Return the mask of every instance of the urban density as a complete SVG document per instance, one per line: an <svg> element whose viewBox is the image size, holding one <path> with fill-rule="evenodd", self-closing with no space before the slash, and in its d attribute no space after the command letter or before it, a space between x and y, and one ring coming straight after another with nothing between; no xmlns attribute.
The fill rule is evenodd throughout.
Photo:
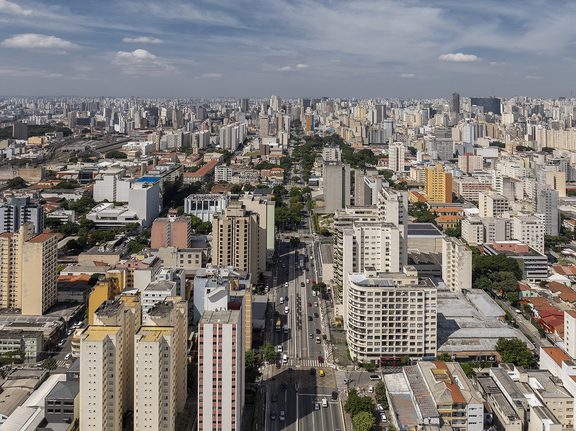
<svg viewBox="0 0 576 431"><path fill-rule="evenodd" d="M576 390L576 127L576 104L573 99L477 98L453 93L439 100L309 98L283 99L275 94L265 99L9 98L1 99L0 302L1 345L0 426L9 430L425 430L561 430L573 428Z"/></svg>
<svg viewBox="0 0 576 431"><path fill-rule="evenodd" d="M36 0L0 0L0 431L567 431L575 429L576 373L576 98L573 94L576 36L576 5L570 2L418 0L245 1L127 0L81 2Z"/></svg>

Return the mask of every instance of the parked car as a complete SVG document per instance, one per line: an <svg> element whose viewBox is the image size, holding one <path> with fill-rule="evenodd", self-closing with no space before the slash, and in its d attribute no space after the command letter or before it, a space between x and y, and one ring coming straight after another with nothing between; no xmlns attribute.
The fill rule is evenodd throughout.
<svg viewBox="0 0 576 431"><path fill-rule="evenodd" d="M328 407L328 403L326 398L323 398L322 401L322 407L326 408Z"/></svg>
<svg viewBox="0 0 576 431"><path fill-rule="evenodd" d="M276 411L272 411L271 416L271 420L275 420L276 418Z"/></svg>
<svg viewBox="0 0 576 431"><path fill-rule="evenodd" d="M308 316L308 321L312 321L313 320L312 316Z"/></svg>
<svg viewBox="0 0 576 431"><path fill-rule="evenodd" d="M369 376L369 377L371 381L381 380L381 376L374 374L372 375Z"/></svg>
<svg viewBox="0 0 576 431"><path fill-rule="evenodd" d="M312 339L314 337L312 333L309 333L309 338Z"/></svg>
<svg viewBox="0 0 576 431"><path fill-rule="evenodd" d="M313 368L310 369L310 374L313 375L317 374L316 373L316 370Z"/></svg>
<svg viewBox="0 0 576 431"><path fill-rule="evenodd" d="M321 365L324 361L322 356L318 356L318 360Z"/></svg>
<svg viewBox="0 0 576 431"><path fill-rule="evenodd" d="M315 318L319 318L319 314L316 312L315 311L314 316Z"/></svg>
<svg viewBox="0 0 576 431"><path fill-rule="evenodd" d="M368 391L369 393L373 393L374 391L374 387L371 385L368 386Z"/></svg>

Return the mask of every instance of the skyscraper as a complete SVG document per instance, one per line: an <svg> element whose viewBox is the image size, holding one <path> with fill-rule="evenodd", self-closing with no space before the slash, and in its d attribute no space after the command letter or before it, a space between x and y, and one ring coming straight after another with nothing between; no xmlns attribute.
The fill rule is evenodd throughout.
<svg viewBox="0 0 576 431"><path fill-rule="evenodd" d="M13 125L13 132L12 134L16 140L28 140L28 125L29 124L18 121L20 122L15 122Z"/></svg>
<svg viewBox="0 0 576 431"><path fill-rule="evenodd" d="M456 238L444 236L442 246L442 278L451 291L459 291L472 288L472 251L463 242Z"/></svg>
<svg viewBox="0 0 576 431"><path fill-rule="evenodd" d="M249 108L249 99L245 98L241 98L243 99L239 99L240 111L245 113L248 112Z"/></svg>
<svg viewBox="0 0 576 431"><path fill-rule="evenodd" d="M547 184L537 184L536 208L537 216L541 217L544 221L545 225L545 235L557 236L559 233L559 220L558 201L559 193L557 190L553 190L551 186Z"/></svg>
<svg viewBox="0 0 576 431"><path fill-rule="evenodd" d="M205 311L199 323L198 328L199 353L198 358L199 373L198 388L198 431L204 431L222 430L235 431L240 429L244 404L245 381L244 348L244 323L241 310L225 310L221 311Z"/></svg>
<svg viewBox="0 0 576 431"><path fill-rule="evenodd" d="M34 237L34 227L32 223L26 221L17 232L0 234L0 254L6 257L0 261L0 308L21 308L23 315L41 315L56 303L57 261L57 238L55 234L49 233L43 233Z"/></svg>
<svg viewBox="0 0 576 431"><path fill-rule="evenodd" d="M30 221L34 226L34 232L37 234L42 233L44 229L44 209L43 205L29 203L30 197L20 197L22 198L13 197L11 204L6 203L0 206L0 233L10 232L17 232L22 224Z"/></svg>
<svg viewBox="0 0 576 431"><path fill-rule="evenodd" d="M350 165L340 162L325 162L323 168L322 187L324 194L324 199L325 205L324 212L329 213L334 213L336 209L341 209L350 204L351 200L350 198L351 194Z"/></svg>
<svg viewBox="0 0 576 431"><path fill-rule="evenodd" d="M452 173L445 173L442 164L436 164L435 167L428 167L426 170L426 185L425 189L428 203L452 203Z"/></svg>
<svg viewBox="0 0 576 431"><path fill-rule="evenodd" d="M261 139L265 137L269 136L270 130L269 131L270 125L270 120L268 116L266 115L261 115L259 118L259 136Z"/></svg>
<svg viewBox="0 0 576 431"><path fill-rule="evenodd" d="M250 272L253 276L264 270L266 262L261 262L261 247L266 248L266 243L260 244L261 237L259 233L259 215L255 212L248 211L244 205L237 200L232 200L229 205L223 212L214 214L212 223L213 229L213 265L233 266L241 270Z"/></svg>
<svg viewBox="0 0 576 431"><path fill-rule="evenodd" d="M451 94L450 107L450 113L454 113L458 114L460 111L460 97L458 93L453 93Z"/></svg>
<svg viewBox="0 0 576 431"><path fill-rule="evenodd" d="M402 142L394 142L389 145L389 169L396 173L401 173L405 171L405 165L404 160L406 148Z"/></svg>

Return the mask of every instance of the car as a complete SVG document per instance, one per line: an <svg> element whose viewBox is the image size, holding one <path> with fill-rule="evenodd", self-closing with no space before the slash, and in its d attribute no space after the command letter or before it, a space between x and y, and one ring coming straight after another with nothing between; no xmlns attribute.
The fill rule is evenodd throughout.
<svg viewBox="0 0 576 431"><path fill-rule="evenodd" d="M312 280L312 284L316 284L316 281L314 280Z"/></svg>
<svg viewBox="0 0 576 431"><path fill-rule="evenodd" d="M337 400L338 396L338 392L337 391L333 391L332 394L332 400Z"/></svg>
<svg viewBox="0 0 576 431"><path fill-rule="evenodd" d="M287 306L285 306L285 314L288 314L289 312L289 307Z"/></svg>
<svg viewBox="0 0 576 431"><path fill-rule="evenodd" d="M308 316L308 321L312 321L313 320L312 316Z"/></svg>
<svg viewBox="0 0 576 431"><path fill-rule="evenodd" d="M319 376L322 377L326 376L325 375L325 374L324 370L320 370L319 372Z"/></svg>
<svg viewBox="0 0 576 431"><path fill-rule="evenodd" d="M281 421L285 421L285 412L283 411L281 411L279 416L279 420Z"/></svg>
<svg viewBox="0 0 576 431"><path fill-rule="evenodd" d="M318 356L318 360L321 365L324 361L322 356Z"/></svg>
<svg viewBox="0 0 576 431"><path fill-rule="evenodd" d="M318 302L314 302L314 307L318 307Z"/></svg>
<svg viewBox="0 0 576 431"><path fill-rule="evenodd" d="M310 280L308 279L306 279L306 283L310 283Z"/></svg>
<svg viewBox="0 0 576 431"><path fill-rule="evenodd" d="M288 296L285 296L284 301L287 302L288 302L289 299Z"/></svg>
<svg viewBox="0 0 576 431"><path fill-rule="evenodd" d="M73 355L70 353L69 353L65 356L65 360L71 359L69 358Z"/></svg>
<svg viewBox="0 0 576 431"><path fill-rule="evenodd" d="M278 361L276 363L276 368L281 368L281 363L282 362Z"/></svg>
<svg viewBox="0 0 576 431"><path fill-rule="evenodd" d="M381 404L377 404L377 408L379 412L384 412L384 409L382 405Z"/></svg>
<svg viewBox="0 0 576 431"><path fill-rule="evenodd" d="M374 387L371 385L369 385L368 388L368 393L373 393L374 391Z"/></svg>
<svg viewBox="0 0 576 431"><path fill-rule="evenodd" d="M314 335L313 337L313 333L309 333L309 338L312 339L313 339Z"/></svg>
<svg viewBox="0 0 576 431"><path fill-rule="evenodd" d="M313 375L317 374L316 373L316 370L313 368L310 369L310 374Z"/></svg>
<svg viewBox="0 0 576 431"><path fill-rule="evenodd" d="M316 337L316 343L319 344L321 343L321 341L320 337Z"/></svg>
<svg viewBox="0 0 576 431"><path fill-rule="evenodd" d="M275 420L276 418L276 411L272 411L271 416L271 420Z"/></svg>
<svg viewBox="0 0 576 431"><path fill-rule="evenodd" d="M305 287L305 283L303 282L301 282L301 287Z"/></svg>
<svg viewBox="0 0 576 431"><path fill-rule="evenodd" d="M284 304L284 297L280 297L279 299L279 303L282 304Z"/></svg>
<svg viewBox="0 0 576 431"><path fill-rule="evenodd" d="M369 376L369 377L371 381L381 380L381 376L374 374L372 375Z"/></svg>
<svg viewBox="0 0 576 431"><path fill-rule="evenodd" d="M283 347L282 345L278 345L277 347L277 351L278 353L282 353L283 351Z"/></svg>
<svg viewBox="0 0 576 431"><path fill-rule="evenodd" d="M272 397L272 402L277 402L278 396L277 398L277 394L273 394Z"/></svg>
<svg viewBox="0 0 576 431"><path fill-rule="evenodd" d="M320 410L320 404L318 403L314 403L314 410Z"/></svg>
<svg viewBox="0 0 576 431"><path fill-rule="evenodd" d="M317 295L317 291L314 290L313 292L313 296L316 297Z"/></svg>
<svg viewBox="0 0 576 431"><path fill-rule="evenodd" d="M287 282L286 281L284 286L286 287L289 287L289 283Z"/></svg>
<svg viewBox="0 0 576 431"><path fill-rule="evenodd" d="M316 334L321 334L321 331L318 327L316 330Z"/></svg>
<svg viewBox="0 0 576 431"><path fill-rule="evenodd" d="M383 413L381 413L380 416L381 422L387 422L387 419L385 414Z"/></svg>
<svg viewBox="0 0 576 431"><path fill-rule="evenodd" d="M282 268L285 268L285 264L282 264Z"/></svg>
<svg viewBox="0 0 576 431"><path fill-rule="evenodd" d="M286 389L286 385L287 384L283 383L281 385L281 391L285 391Z"/></svg>
<svg viewBox="0 0 576 431"><path fill-rule="evenodd" d="M319 314L315 312L314 315L315 318L319 318Z"/></svg>
<svg viewBox="0 0 576 431"><path fill-rule="evenodd" d="M308 307L311 307L312 306L311 302L309 302L307 303Z"/></svg>
<svg viewBox="0 0 576 431"><path fill-rule="evenodd" d="M322 407L326 408L328 407L328 403L326 398L323 398L322 401Z"/></svg>

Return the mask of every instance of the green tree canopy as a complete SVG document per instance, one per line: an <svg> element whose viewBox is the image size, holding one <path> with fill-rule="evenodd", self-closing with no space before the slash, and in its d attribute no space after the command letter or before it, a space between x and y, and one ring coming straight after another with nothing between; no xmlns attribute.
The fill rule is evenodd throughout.
<svg viewBox="0 0 576 431"><path fill-rule="evenodd" d="M259 350L261 358L265 360L267 362L271 362L275 355L275 349L273 344L269 343L264 345L260 346Z"/></svg>
<svg viewBox="0 0 576 431"><path fill-rule="evenodd" d="M55 370L57 367L57 363L55 359L53 358L47 358L42 362L41 367L50 370Z"/></svg>
<svg viewBox="0 0 576 431"><path fill-rule="evenodd" d="M372 413L375 407L373 399L369 397L362 397L358 396L357 391L353 389L349 389L349 396L344 406L345 412L349 414L353 419L359 412L367 412Z"/></svg>
<svg viewBox="0 0 576 431"><path fill-rule="evenodd" d="M357 414L352 417L352 423L355 431L368 431L372 430L375 425L375 420L374 415L370 412L363 411Z"/></svg>
<svg viewBox="0 0 576 431"><path fill-rule="evenodd" d="M124 152L118 150L115 150L107 152L105 157L108 159L125 159L127 158L127 154Z"/></svg>
<svg viewBox="0 0 576 431"><path fill-rule="evenodd" d="M17 189L22 188L26 186L26 181L22 178L18 176L7 181L7 186L11 189Z"/></svg>
<svg viewBox="0 0 576 431"><path fill-rule="evenodd" d="M516 338L510 339L500 338L495 347L498 352L501 356L503 363L510 363L527 368L535 367L537 363L531 351L527 348L526 343Z"/></svg>

